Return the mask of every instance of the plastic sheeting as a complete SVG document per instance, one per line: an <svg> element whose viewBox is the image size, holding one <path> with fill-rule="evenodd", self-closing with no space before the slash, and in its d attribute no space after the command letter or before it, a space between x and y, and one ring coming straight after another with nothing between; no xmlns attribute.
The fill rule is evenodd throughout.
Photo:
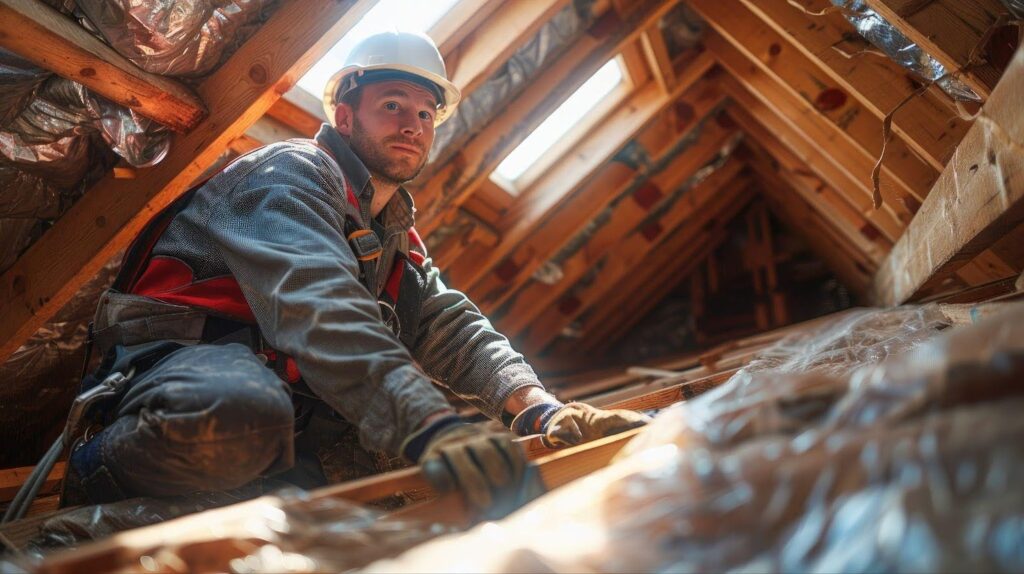
<svg viewBox="0 0 1024 574"><path fill-rule="evenodd" d="M1000 0L1014 16L1019 19L1024 19L1024 0Z"/></svg>
<svg viewBox="0 0 1024 574"><path fill-rule="evenodd" d="M979 324L938 334L946 324L934 307L846 315L814 336L785 340L774 354L719 388L662 413L609 468L548 494L504 520L425 544L397 558L370 565L369 572L449 571L454 572L599 572L644 571L703 572L1022 571L1024 558L1024 422L1024 303Z"/></svg>
<svg viewBox="0 0 1024 574"><path fill-rule="evenodd" d="M982 99L953 74L948 72L939 62L868 6L864 0L831 0L833 5L844 8L843 14L863 37L880 49L891 59L925 79L934 82L951 97L957 100L978 102Z"/></svg>
<svg viewBox="0 0 1024 574"><path fill-rule="evenodd" d="M144 70L156 74L171 76L196 77L209 73L248 36L262 20L264 11L275 0L161 0L146 2L135 0L78 0L76 13L81 15L83 24L99 33L105 41L123 56Z"/></svg>

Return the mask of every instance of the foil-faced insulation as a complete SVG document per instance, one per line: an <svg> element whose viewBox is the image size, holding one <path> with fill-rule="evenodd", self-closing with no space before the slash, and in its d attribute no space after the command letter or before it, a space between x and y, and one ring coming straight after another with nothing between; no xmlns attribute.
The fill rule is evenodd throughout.
<svg viewBox="0 0 1024 574"><path fill-rule="evenodd" d="M659 22L658 27L664 38L669 57L673 60L685 51L694 48L702 41L706 25L704 21L685 3L677 3Z"/></svg>
<svg viewBox="0 0 1024 574"><path fill-rule="evenodd" d="M428 165L441 166L455 154L468 137L502 110L505 105L520 93L537 73L565 50L592 23L591 6L594 0L578 0L567 6L541 27L535 36L515 52L502 67L460 103L453 116L438 128Z"/></svg>
<svg viewBox="0 0 1024 574"><path fill-rule="evenodd" d="M843 8L842 13L846 18L865 39L884 52L889 58L928 81L933 82L955 100L964 101L980 102L981 98L970 88L955 76L956 71L948 71L939 62L882 17L862 0L830 0L833 5Z"/></svg>
<svg viewBox="0 0 1024 574"><path fill-rule="evenodd" d="M250 35L261 22L265 11L274 0L161 0L146 2L135 0L78 0L75 14L84 26L99 34L107 43L123 56L147 72L175 77L200 77L212 71Z"/></svg>

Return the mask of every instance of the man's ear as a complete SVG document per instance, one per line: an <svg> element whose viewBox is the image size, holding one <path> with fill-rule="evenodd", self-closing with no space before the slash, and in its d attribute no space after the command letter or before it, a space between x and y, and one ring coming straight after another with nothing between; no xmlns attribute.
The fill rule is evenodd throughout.
<svg viewBox="0 0 1024 574"><path fill-rule="evenodd" d="M352 132L352 127L354 120L354 111L352 107L345 103L339 102L335 108L335 125L338 132L345 137L350 137Z"/></svg>

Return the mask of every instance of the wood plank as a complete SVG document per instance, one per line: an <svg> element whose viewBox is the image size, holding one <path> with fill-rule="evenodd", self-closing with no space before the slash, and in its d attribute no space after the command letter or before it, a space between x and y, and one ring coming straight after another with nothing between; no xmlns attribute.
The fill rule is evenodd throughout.
<svg viewBox="0 0 1024 574"><path fill-rule="evenodd" d="M786 39L793 48L799 50L845 92L857 98L865 108L879 118L883 118L918 90L918 84L910 72L888 58L866 55L851 57L840 49L853 52L871 45L862 40L846 19L839 12L813 17L793 8L786 0L740 0L746 7ZM893 118L892 129L911 148L937 170L942 170L971 124L959 118L947 98L938 87L934 87L908 101ZM801 1L811 12L819 12L832 5L826 0Z"/></svg>
<svg viewBox="0 0 1024 574"><path fill-rule="evenodd" d="M807 167L823 179L834 189L842 194L892 242L899 238L913 217L905 202L885 202L881 209L873 209L872 194L870 179L862 172L869 167L857 154L843 153L831 144L828 134L805 116L792 113L792 109L778 104L785 101L785 95L761 91L758 81L746 85L732 77L722 79L723 90L774 134L795 154L803 159Z"/></svg>
<svg viewBox="0 0 1024 574"><path fill-rule="evenodd" d="M643 9L638 9L624 22L609 22L607 18L599 18L592 28L569 47L565 53L543 71L524 92L506 106L503 112L462 146L462 150L444 166L434 172L426 182L412 182L407 186L417 199L417 227L425 237L438 225L443 214L450 206L461 204L489 175L502 159L520 143L571 94L626 45L634 41L641 30L666 12L672 5L654 0L644 0Z"/></svg>
<svg viewBox="0 0 1024 574"><path fill-rule="evenodd" d="M39 0L0 0L0 45L41 67L85 86L97 94L129 108L178 132L187 132L197 126L207 115L206 107L201 99L185 86L171 79L143 71L71 20Z"/></svg>
<svg viewBox="0 0 1024 574"><path fill-rule="evenodd" d="M277 121L299 134L300 137L311 138L317 133L324 121L320 116L312 114L303 107L283 97L275 101L267 111L265 116Z"/></svg>
<svg viewBox="0 0 1024 574"><path fill-rule="evenodd" d="M610 215L610 220L590 237L584 246L560 263L563 276L555 285L548 285L538 281L530 281L509 301L508 312L498 320L499 329L512 338L521 332L553 305L604 257L619 245L657 208L656 204L644 206L635 201L626 200L619 203ZM645 183L654 186L668 197L701 167L713 159L721 148L698 144L670 163L665 171L653 174ZM730 161L706 180L686 193L700 193L705 189L713 190L733 179L741 169L740 161ZM674 210L700 209L698 205L685 204L674 206ZM710 122L706 127L721 130L723 140L727 139L729 133Z"/></svg>
<svg viewBox="0 0 1024 574"><path fill-rule="evenodd" d="M210 115L188 134L177 136L167 157L160 164L141 172L135 180L119 180L107 175L92 188L37 242L0 278L0 358L6 359L73 296L84 283L134 238L150 217L184 191L204 169L211 165L228 145L263 114L278 97L369 9L373 0L287 0L235 54L199 86L198 91L211 110Z"/></svg>
<svg viewBox="0 0 1024 574"><path fill-rule="evenodd" d="M703 234L713 231L704 226L716 227L726 222L749 200L749 191L745 185L731 185L708 198L708 189L698 186L683 196L674 207L658 219L650 222L664 230L651 239L639 232L632 234L606 255L599 275L592 284L585 286L578 282L575 289L554 308L549 310L526 329L520 337L522 347L527 354L538 354L561 333L562 329L589 307L601 302L605 296L624 277L634 272L635 265L642 265L646 255L666 250L674 252L686 245L699 244Z"/></svg>
<svg viewBox="0 0 1024 574"><path fill-rule="evenodd" d="M879 305L896 305L910 300L927 287L941 282L1024 220L1024 114L1020 113L1020 98L1024 91L1024 47L1017 52L1003 79L992 93L977 121L965 137L923 206L874 278L871 299Z"/></svg>
<svg viewBox="0 0 1024 574"><path fill-rule="evenodd" d="M472 93L500 67L506 63L509 57L532 37L555 14L569 4L569 0L517 0L515 8L502 10L494 12L474 29L466 33L456 47L444 55L449 79L467 95Z"/></svg>
<svg viewBox="0 0 1024 574"><path fill-rule="evenodd" d="M20 467L7 469L0 471L0 501L5 503L11 501L28 478L35 467ZM57 492L65 470L66 463L62 461L57 463L46 479L40 490L40 496Z"/></svg>
<svg viewBox="0 0 1024 574"><path fill-rule="evenodd" d="M978 60L972 61L972 56L981 54L988 30L1006 10L997 0L930 0L926 2L919 0L866 0L867 4L886 20L943 65L948 73L954 74L966 83L983 99L987 99L999 80L1001 73L992 63Z"/></svg>
<svg viewBox="0 0 1024 574"><path fill-rule="evenodd" d="M459 0L442 18L435 23L427 33L434 40L446 63L449 56L463 40L468 35L474 31L496 11L504 5L504 0Z"/></svg>
<svg viewBox="0 0 1024 574"><path fill-rule="evenodd" d="M866 110L855 98L851 98L786 40L741 5L732 8L717 0L692 0L692 5L704 16L720 35L710 35L706 44L740 78L745 72L745 63L752 63L764 74L767 80L786 93L789 102L780 102L820 124L833 139L830 144L837 153L859 154L865 168L861 175L870 181L872 170L882 151L883 131L881 119ZM914 211L937 178L939 170L924 162L909 150L901 139L893 138L886 146L880 175L882 187L892 187L890 193L911 202L910 212ZM718 38L725 38L734 49L724 49Z"/></svg>
<svg viewBox="0 0 1024 574"><path fill-rule="evenodd" d="M644 30L640 37L641 46L649 67L655 80L664 93L669 93L674 89L677 80L673 64L669 55L660 24L656 23Z"/></svg>
<svg viewBox="0 0 1024 574"><path fill-rule="evenodd" d="M562 245L567 238L608 205L632 176L631 171L608 165L610 159L637 134L647 130L665 109L677 101L694 113L690 120L679 125L680 131L688 131L721 102L722 95L709 81L699 81L713 64L713 58L705 55L696 58L687 73L679 78L676 91L666 95L653 83L648 83L620 105L562 160L546 172L531 189L514 201L505 217L511 224L499 244L485 259L448 270L453 284L469 291L476 302L487 310L499 305L515 286L522 283ZM508 280L495 274L496 267L514 252L532 254L521 262L511 287Z"/></svg>

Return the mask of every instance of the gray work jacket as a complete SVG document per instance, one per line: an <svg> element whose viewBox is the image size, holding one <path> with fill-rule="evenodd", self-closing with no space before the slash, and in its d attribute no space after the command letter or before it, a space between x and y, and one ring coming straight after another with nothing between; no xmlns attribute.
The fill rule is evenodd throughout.
<svg viewBox="0 0 1024 574"><path fill-rule="evenodd" d="M152 256L172 257L189 265L196 281L231 275L236 280L269 346L294 358L305 382L320 398L360 429L360 442L367 448L397 454L403 440L416 430L428 415L452 409L431 379L470 401L491 418L500 418L503 403L518 388L541 385L532 368L462 293L446 288L428 257L423 262L426 280L415 342L407 348L383 322L376 298L359 280L360 266L344 235L346 179L358 200L367 221L374 191L368 171L343 138L326 123L316 136L317 145L294 141L272 144L240 158L201 187L185 209L174 218L152 251ZM407 230L412 226L414 209L411 197L401 188L381 213L383 254L379 268L390 269L396 253L410 250Z"/></svg>

